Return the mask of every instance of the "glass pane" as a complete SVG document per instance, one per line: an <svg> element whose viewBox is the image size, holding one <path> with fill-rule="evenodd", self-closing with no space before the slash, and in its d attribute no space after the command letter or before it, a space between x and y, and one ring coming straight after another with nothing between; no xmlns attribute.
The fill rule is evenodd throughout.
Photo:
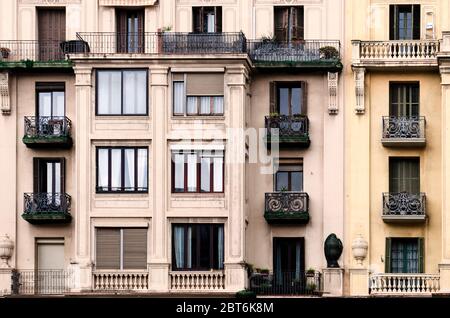
<svg viewBox="0 0 450 318"><path fill-rule="evenodd" d="M175 181L174 188L175 192L184 192L184 174L185 176L184 167L185 167L184 162L184 155L182 154L175 154L173 155L174 165L174 183Z"/></svg>
<svg viewBox="0 0 450 318"><path fill-rule="evenodd" d="M39 116L51 116L52 114L52 94L50 93L39 92Z"/></svg>
<svg viewBox="0 0 450 318"><path fill-rule="evenodd" d="M174 102L173 109L174 114L184 114L184 82L174 82L173 84L174 94L173 98Z"/></svg>
<svg viewBox="0 0 450 318"><path fill-rule="evenodd" d="M196 192L197 190L197 154L188 154L187 157L188 172L187 179L188 192Z"/></svg>
<svg viewBox="0 0 450 318"><path fill-rule="evenodd" d="M279 113L282 115L290 115L289 108L289 89L287 88L279 88Z"/></svg>
<svg viewBox="0 0 450 318"><path fill-rule="evenodd" d="M193 115L198 114L197 105L197 101L198 101L197 97L191 97L191 96L187 98L187 113L191 115Z"/></svg>
<svg viewBox="0 0 450 318"><path fill-rule="evenodd" d="M65 116L65 93L63 92L53 92L53 116L56 117L61 117Z"/></svg>
<svg viewBox="0 0 450 318"><path fill-rule="evenodd" d="M146 79L147 75L146 71L123 71L123 78L124 110L124 114L144 115L146 114L147 92L147 83Z"/></svg>
<svg viewBox="0 0 450 318"><path fill-rule="evenodd" d="M211 240L210 229L211 229L210 225L199 225L200 239L200 268L204 269L208 269L211 268L211 257L212 259L211 250L211 244L212 244Z"/></svg>
<svg viewBox="0 0 450 318"><path fill-rule="evenodd" d="M203 114L210 114L211 112L211 98L209 97L200 97L200 106L201 104L200 113Z"/></svg>
<svg viewBox="0 0 450 318"><path fill-rule="evenodd" d="M215 157L213 161L214 167L214 189L213 187L214 192L223 192L223 166L224 161L223 158L219 158Z"/></svg>
<svg viewBox="0 0 450 318"><path fill-rule="evenodd" d="M174 233L174 239L173 246L175 258L175 260L174 264L177 269L181 269L185 268L185 244L184 240L185 236L184 233L184 226L175 226L173 227Z"/></svg>
<svg viewBox="0 0 450 318"><path fill-rule="evenodd" d="M55 162L57 163L54 163L55 174L54 179L55 185L54 183L53 191L56 193L61 193L61 163L59 162Z"/></svg>
<svg viewBox="0 0 450 318"><path fill-rule="evenodd" d="M144 191L148 189L148 162L147 164L148 158L147 149L138 149L138 185L139 191Z"/></svg>
<svg viewBox="0 0 450 318"><path fill-rule="evenodd" d="M122 96L121 91L121 72L103 71L99 71L98 74L98 115L121 115L121 100Z"/></svg>
<svg viewBox="0 0 450 318"><path fill-rule="evenodd" d="M291 187L290 191L301 192L303 191L303 172L291 172Z"/></svg>
<svg viewBox="0 0 450 318"><path fill-rule="evenodd" d="M207 28L206 32L208 33L212 33L216 32L215 29L215 18L214 13L210 12L212 13L207 13L206 19L207 23Z"/></svg>
<svg viewBox="0 0 450 318"><path fill-rule="evenodd" d="M125 183L125 190L130 191L134 191L135 183L135 150L133 149L125 149L125 169L124 173Z"/></svg>
<svg viewBox="0 0 450 318"><path fill-rule="evenodd" d="M47 193L52 193L54 189L53 188L53 165L55 164L47 162L46 166L47 174Z"/></svg>
<svg viewBox="0 0 450 318"><path fill-rule="evenodd" d="M296 115L301 114L301 101L302 103L301 96L301 88L292 88L291 92L292 92L291 100L292 110L292 115Z"/></svg>
<svg viewBox="0 0 450 318"><path fill-rule="evenodd" d="M276 175L276 190L277 192L282 191L288 191L289 186L288 182L289 174L288 172L277 172Z"/></svg>
<svg viewBox="0 0 450 318"><path fill-rule="evenodd" d="M214 97L214 114L222 114L224 113L223 102L223 97Z"/></svg>
<svg viewBox="0 0 450 318"><path fill-rule="evenodd" d="M113 191L120 191L122 190L121 169L121 157L122 151L119 149L112 149L111 152L111 186Z"/></svg>
<svg viewBox="0 0 450 318"><path fill-rule="evenodd" d="M210 186L210 182L211 172L210 170L211 158L201 158L201 191L204 192L209 192L211 191Z"/></svg>
<svg viewBox="0 0 450 318"><path fill-rule="evenodd" d="M106 191L108 187L108 149L99 149L98 152L98 182L97 186L101 189L98 190Z"/></svg>

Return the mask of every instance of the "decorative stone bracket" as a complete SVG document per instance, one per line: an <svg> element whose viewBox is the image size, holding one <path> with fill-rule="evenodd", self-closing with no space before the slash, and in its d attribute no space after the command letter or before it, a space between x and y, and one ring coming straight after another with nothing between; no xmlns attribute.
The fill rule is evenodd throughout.
<svg viewBox="0 0 450 318"><path fill-rule="evenodd" d="M365 112L365 68L353 68L354 73L355 87L356 106L355 108L356 114L364 114Z"/></svg>
<svg viewBox="0 0 450 318"><path fill-rule="evenodd" d="M330 115L334 115L338 113L339 108L338 91L338 84L339 76L337 72L334 73L328 72L328 94L329 96L328 111Z"/></svg>
<svg viewBox="0 0 450 318"><path fill-rule="evenodd" d="M11 112L10 98L9 87L9 74L6 72L1 72L0 75L0 109L3 115L9 115Z"/></svg>

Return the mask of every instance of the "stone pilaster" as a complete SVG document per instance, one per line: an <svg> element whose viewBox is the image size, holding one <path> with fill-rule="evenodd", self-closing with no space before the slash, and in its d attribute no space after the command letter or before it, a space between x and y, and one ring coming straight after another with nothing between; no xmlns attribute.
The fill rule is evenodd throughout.
<svg viewBox="0 0 450 318"><path fill-rule="evenodd" d="M329 297L338 297L343 296L344 280L344 269L340 268L324 268L323 271L323 287L324 295L322 296Z"/></svg>

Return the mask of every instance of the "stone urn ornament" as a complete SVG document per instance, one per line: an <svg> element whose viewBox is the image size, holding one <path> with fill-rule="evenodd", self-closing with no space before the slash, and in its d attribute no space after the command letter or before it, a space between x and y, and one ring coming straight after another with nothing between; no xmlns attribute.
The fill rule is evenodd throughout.
<svg viewBox="0 0 450 318"><path fill-rule="evenodd" d="M368 249L368 242L364 239L362 235L358 235L353 241L352 244L352 248L353 256L359 265L363 265L363 260L366 258Z"/></svg>
<svg viewBox="0 0 450 318"><path fill-rule="evenodd" d="M342 253L343 249L343 245L341 240L340 240L334 233L329 235L325 241L324 246L324 251L327 262L327 267L330 268L339 268L338 260L340 257Z"/></svg>
<svg viewBox="0 0 450 318"><path fill-rule="evenodd" d="M0 237L0 258L1 262L0 264L0 268L10 268L8 261L12 256L14 245L13 241L10 239L8 235L5 235Z"/></svg>

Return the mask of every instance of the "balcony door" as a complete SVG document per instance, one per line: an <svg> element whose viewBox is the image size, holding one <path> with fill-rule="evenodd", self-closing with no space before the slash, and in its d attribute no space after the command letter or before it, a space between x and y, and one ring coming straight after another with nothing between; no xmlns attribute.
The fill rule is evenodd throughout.
<svg viewBox="0 0 450 318"><path fill-rule="evenodd" d="M222 7L218 6L216 7L193 7L193 31L196 33L222 33Z"/></svg>
<svg viewBox="0 0 450 318"><path fill-rule="evenodd" d="M273 264L275 280L275 283L279 285L292 282L292 280L298 280L301 278L305 268L304 238L273 238Z"/></svg>
<svg viewBox="0 0 450 318"><path fill-rule="evenodd" d="M144 10L117 10L116 18L117 22L117 49L118 53L144 53L144 35L145 37L144 28L144 18L145 14Z"/></svg>
<svg viewBox="0 0 450 318"><path fill-rule="evenodd" d="M36 126L40 133L46 136L50 136L53 135L58 136L62 134L65 127L65 83L36 83L37 106L36 113L37 114L36 119L37 124Z"/></svg>
<svg viewBox="0 0 450 318"><path fill-rule="evenodd" d="M64 188L65 160L64 158L54 158L49 159L43 158L34 158L34 187L35 199L33 203L37 205L35 211L46 211L50 212L54 211L56 212L60 210L62 196L65 191Z"/></svg>
<svg viewBox="0 0 450 318"><path fill-rule="evenodd" d="M50 8L40 9L37 10L38 22L38 27L39 53L39 61L63 60L64 56L60 48L60 43L66 40L66 14L64 8Z"/></svg>
<svg viewBox="0 0 450 318"><path fill-rule="evenodd" d="M386 238L386 252L385 261L386 267L385 269L386 273L424 273L424 242L423 238Z"/></svg>
<svg viewBox="0 0 450 318"><path fill-rule="evenodd" d="M278 115L293 116L306 115L306 82L272 82L270 90L270 112L280 114Z"/></svg>
<svg viewBox="0 0 450 318"><path fill-rule="evenodd" d="M390 83L390 116L397 117L405 117L410 118L419 116L419 110L420 90L419 83Z"/></svg>
<svg viewBox="0 0 450 318"><path fill-rule="evenodd" d="M41 294L58 294L63 293L66 289L66 282L64 270L64 239L39 239L37 242L37 269L35 275L37 276L35 290L36 293Z"/></svg>
<svg viewBox="0 0 450 318"><path fill-rule="evenodd" d="M302 40L304 39L304 6L293 6L291 7L274 7L274 25L275 29L274 32L276 40L282 42L290 42Z"/></svg>
<svg viewBox="0 0 450 318"><path fill-rule="evenodd" d="M412 194L416 194L420 193L420 158L390 158L389 163L389 192L394 193L406 192Z"/></svg>
<svg viewBox="0 0 450 318"><path fill-rule="evenodd" d="M420 5L390 5L390 40L420 40L420 18L421 14Z"/></svg>
<svg viewBox="0 0 450 318"><path fill-rule="evenodd" d="M278 192L284 191L297 192L303 192L303 164L293 165L286 164L282 164L276 173L275 178L275 191Z"/></svg>

